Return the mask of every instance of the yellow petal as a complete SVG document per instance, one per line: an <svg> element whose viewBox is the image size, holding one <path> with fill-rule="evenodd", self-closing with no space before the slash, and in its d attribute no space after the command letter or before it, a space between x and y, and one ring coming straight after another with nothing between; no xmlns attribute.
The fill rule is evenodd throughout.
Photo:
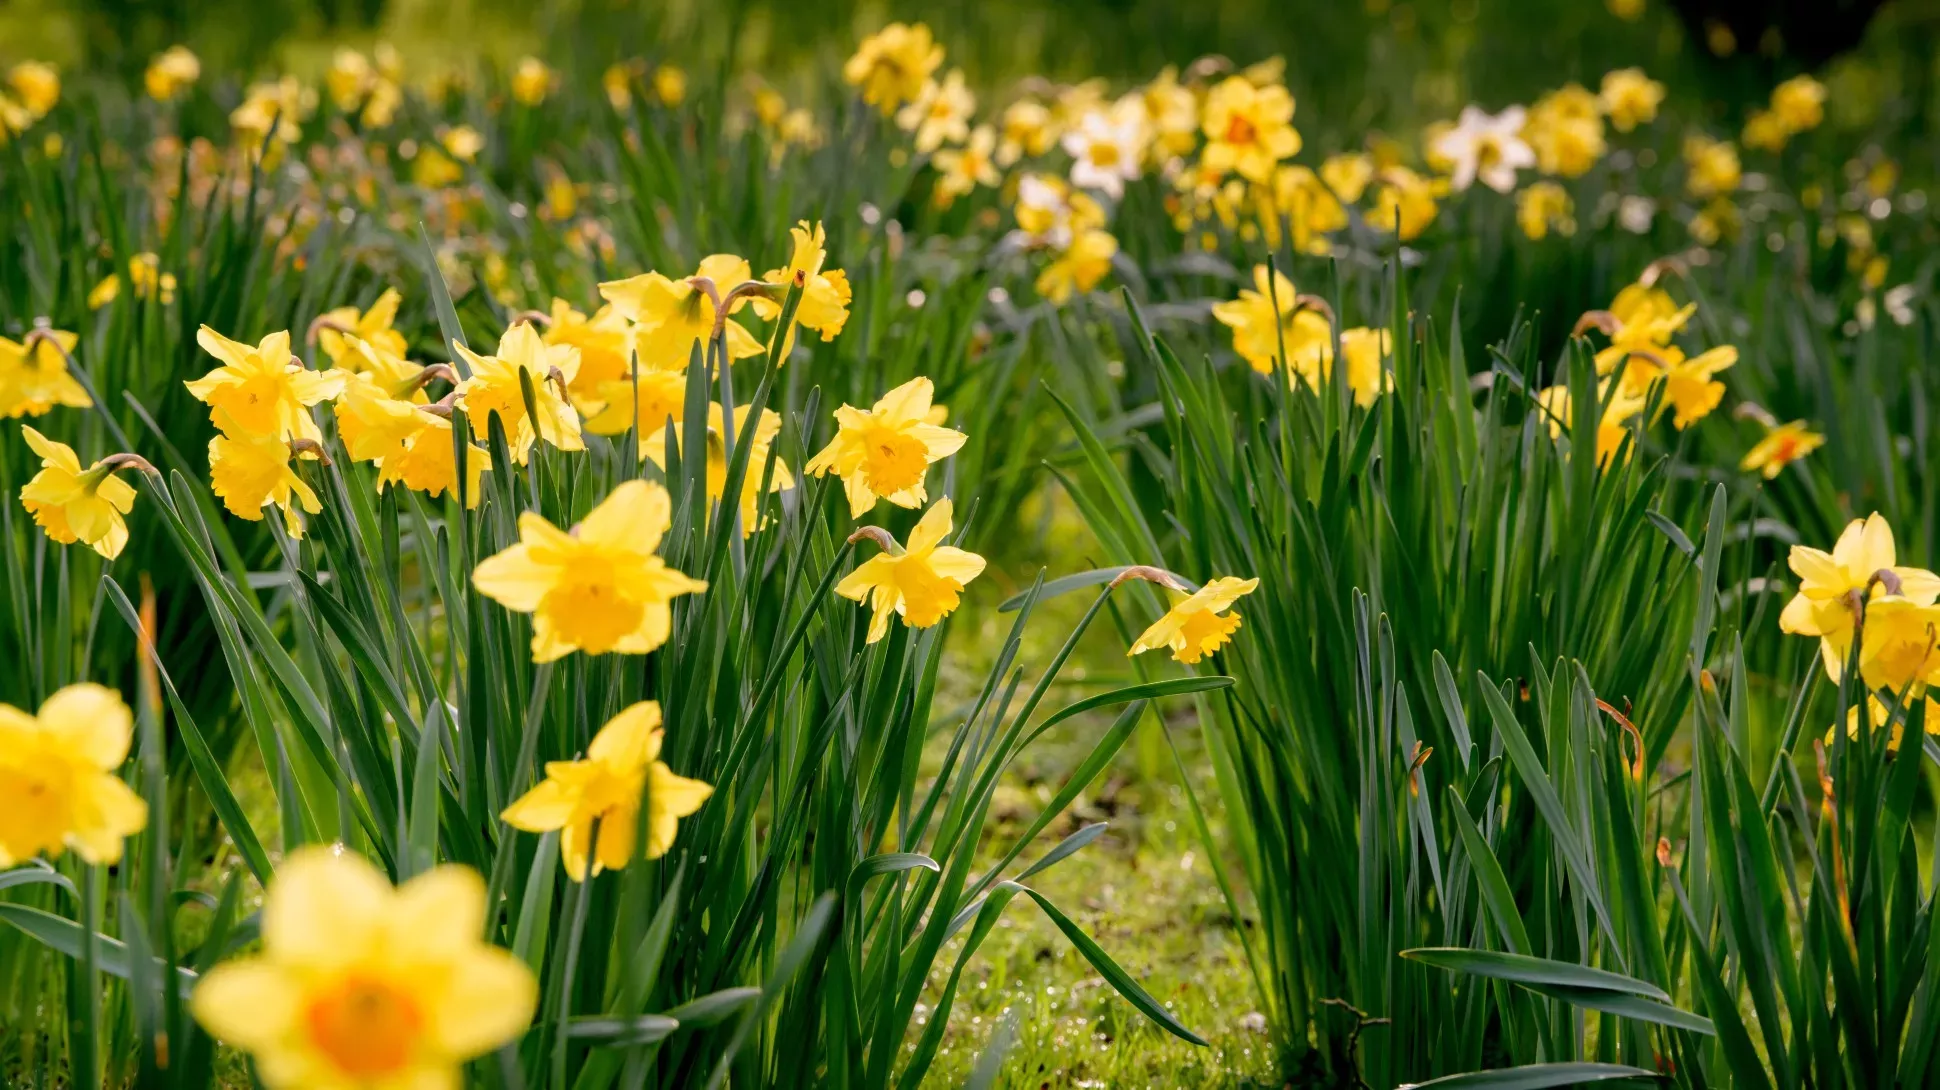
<svg viewBox="0 0 1940 1090"><path fill-rule="evenodd" d="M621 484L586 516L579 526L578 537L582 542L606 545L638 553L651 553L656 549L671 520L671 502L667 490L657 483L634 479Z"/></svg>
<svg viewBox="0 0 1940 1090"><path fill-rule="evenodd" d="M147 803L123 782L112 775L100 774L76 785L76 797L72 800L75 827L68 832L65 840L86 861L97 864L114 863L122 857L124 840L146 826Z"/></svg>
<svg viewBox="0 0 1940 1090"><path fill-rule="evenodd" d="M530 832L545 832L562 828L570 821L580 798L579 794L553 778L542 781L507 807L501 815L501 819L514 828Z"/></svg>
<svg viewBox="0 0 1940 1090"><path fill-rule="evenodd" d="M518 1039L531 1023L537 1000L537 982L527 965L505 950L480 943L452 964L445 995L432 1014L430 1032L441 1053L458 1059L469 1058Z"/></svg>
<svg viewBox="0 0 1940 1090"><path fill-rule="evenodd" d="M39 717L42 727L57 733L93 766L105 771L117 769L127 757L133 732L132 714L118 693L98 684L80 683L60 689L41 706Z"/></svg>
<svg viewBox="0 0 1940 1090"><path fill-rule="evenodd" d="M266 892L262 929L265 951L278 962L322 970L346 964L364 955L382 933L383 922L392 908L393 892L384 875L362 857L333 846L309 846L292 853L276 871Z"/></svg>
<svg viewBox="0 0 1940 1090"><path fill-rule="evenodd" d="M595 736L588 749L588 758L622 769L633 769L643 766L659 752L662 710L657 701L641 701L630 706L608 721Z"/></svg>
<svg viewBox="0 0 1940 1090"><path fill-rule="evenodd" d="M203 975L191 997L191 1009L197 1021L213 1036L230 1045L250 1051L261 1051L286 1039L300 1002L296 979L262 958L244 958L215 966Z"/></svg>
<svg viewBox="0 0 1940 1090"><path fill-rule="evenodd" d="M457 956L481 942L486 922L486 887L478 872L468 867L447 864L418 875L397 888L392 914L387 922L395 948L410 951L413 956Z"/></svg>
<svg viewBox="0 0 1940 1090"><path fill-rule="evenodd" d="M945 496L930 507L910 532L906 547L909 554L922 555L935 548L952 531L953 507L951 499Z"/></svg>
<svg viewBox="0 0 1940 1090"><path fill-rule="evenodd" d="M527 545L517 544L481 562L473 574L473 585L482 593L513 611L534 612L560 577L557 568L535 562Z"/></svg>

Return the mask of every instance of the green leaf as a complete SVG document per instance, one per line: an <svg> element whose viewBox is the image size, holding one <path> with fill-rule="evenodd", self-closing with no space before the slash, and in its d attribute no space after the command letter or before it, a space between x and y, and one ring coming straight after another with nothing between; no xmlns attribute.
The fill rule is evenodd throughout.
<svg viewBox="0 0 1940 1090"><path fill-rule="evenodd" d="M76 922L27 906L0 901L0 920L4 920L50 948L78 961L84 957L85 930ZM94 936L97 968L123 980L132 979L134 967L132 956L127 946L119 940L98 933ZM197 982L197 973L179 966L176 970L177 988L185 998ZM149 958L152 968L146 971L158 978L167 970L159 958Z"/></svg>
<svg viewBox="0 0 1940 1090"><path fill-rule="evenodd" d="M1131 566L1125 565L1095 569L1047 580L1037 592L1038 599L1042 601L1079 589L1110 583ZM1011 596L998 606L999 613L1015 612L1030 596L1031 592L1025 591ZM1197 584L1175 573L1166 573L1191 590L1199 589Z"/></svg>
<svg viewBox="0 0 1940 1090"><path fill-rule="evenodd" d="M1123 997L1148 1018L1176 1036L1191 1043L1204 1046L1207 1042L1176 1019L1169 1011L1122 968L1092 939L1049 900L1029 887L1014 883L1002 883L1030 896L1101 976Z"/></svg>
<svg viewBox="0 0 1940 1090"><path fill-rule="evenodd" d="M1667 1003L1672 1001L1670 996L1655 985L1623 975L1572 963L1521 954L1453 947L1403 949L1401 957L1452 971L1512 981L1517 983L1559 985L1590 990L1627 993L1651 998Z"/></svg>
<svg viewBox="0 0 1940 1090"><path fill-rule="evenodd" d="M1538 1090L1547 1088L1572 1086L1582 1083L1627 1078L1656 1078L1655 1073L1641 1068L1615 1064L1576 1062L1537 1064L1448 1076L1413 1085L1412 1090Z"/></svg>
<svg viewBox="0 0 1940 1090"><path fill-rule="evenodd" d="M677 1019L682 1026L703 1027L719 1023L735 1012L759 999L763 990L757 987L745 986L724 989L699 997L663 1012L667 1017Z"/></svg>

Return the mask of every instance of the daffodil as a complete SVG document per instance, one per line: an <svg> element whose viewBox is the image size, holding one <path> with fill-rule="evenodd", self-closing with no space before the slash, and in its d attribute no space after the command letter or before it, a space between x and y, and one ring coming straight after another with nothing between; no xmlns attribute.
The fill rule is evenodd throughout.
<svg viewBox="0 0 1940 1090"><path fill-rule="evenodd" d="M590 318L562 299L554 298L542 338L550 346L571 346L579 351L579 366L568 388L574 400L583 404L603 400L600 390L608 383L623 380L629 375L632 338L626 319L609 304L598 309Z"/></svg>
<svg viewBox="0 0 1940 1090"><path fill-rule="evenodd" d="M68 371L68 357L79 341L74 333L56 330L36 330L20 343L0 336L0 418L43 415L57 405L76 408L88 408L93 404L85 389Z"/></svg>
<svg viewBox="0 0 1940 1090"><path fill-rule="evenodd" d="M1767 479L1774 479L1791 463L1806 456L1824 444L1824 435L1811 431L1805 420L1796 420L1782 424L1774 424L1767 432L1743 457L1739 467L1746 472L1760 472Z"/></svg>
<svg viewBox="0 0 1940 1090"><path fill-rule="evenodd" d="M962 589L985 569L986 559L976 554L940 543L952 532L953 503L946 497L933 504L910 532L906 547L899 547L885 531L858 531L881 544L885 551L859 565L836 585L836 594L858 602L868 600L873 612L866 642L875 643L886 635L891 614L901 616L908 627L923 628L934 626L958 606Z"/></svg>
<svg viewBox="0 0 1940 1090"><path fill-rule="evenodd" d="M1827 96L1826 87L1812 76L1802 74L1784 81L1773 90L1771 97L1771 111L1789 133L1798 133L1817 127L1824 118L1823 105Z"/></svg>
<svg viewBox="0 0 1940 1090"><path fill-rule="evenodd" d="M676 280L654 271L624 280L600 283L599 292L622 316L636 324L636 347L644 369L685 369L697 344L704 348L715 332L719 306L733 289L752 278L748 262L731 254L715 254L703 260L694 276ZM761 353L764 347L746 328L731 320L721 321L728 359L741 359ZM747 301L745 295L728 304L730 314Z"/></svg>
<svg viewBox="0 0 1940 1090"><path fill-rule="evenodd" d="M1599 383L1597 394L1602 409L1596 425L1595 440L1595 456L1599 468L1609 468L1621 451L1627 460L1635 444L1626 447L1626 441L1634 438L1633 424L1647 403L1643 396L1630 394L1620 385L1614 393L1609 389L1610 379ZM1567 386L1555 385L1538 392L1537 403L1546 418L1551 437L1556 438L1575 427L1573 399Z"/></svg>
<svg viewBox="0 0 1940 1090"><path fill-rule="evenodd" d="M952 69L943 81L930 81L923 86L917 96L896 114L898 127L915 134L914 147L918 153L927 154L948 143L962 143L969 135L969 118L975 113L976 96L966 87L962 71Z"/></svg>
<svg viewBox="0 0 1940 1090"><path fill-rule="evenodd" d="M713 792L711 785L676 775L660 758L663 736L661 707L656 701L644 701L628 707L606 723L590 742L585 759L547 763L546 778L506 808L501 817L512 827L530 832L561 831L561 859L570 878L582 882L590 874L622 869L642 854L635 838L643 796L647 805L645 859L658 859L671 848L676 836L678 819L695 813Z"/></svg>
<svg viewBox="0 0 1940 1090"><path fill-rule="evenodd" d="M678 424L684 417L687 377L682 370L641 369L636 377L623 378L603 385L598 392L600 406L585 422L586 430L601 435L617 435L636 428L641 438L638 456L642 459L649 457L645 439L660 432L670 423Z"/></svg>
<svg viewBox="0 0 1940 1090"><path fill-rule="evenodd" d="M1400 241L1407 242L1419 237L1432 223L1438 214L1437 198L1441 195L1436 182L1402 166L1391 166L1380 171L1374 191L1373 206L1366 217L1369 225L1380 231L1395 232Z"/></svg>
<svg viewBox="0 0 1940 1090"><path fill-rule="evenodd" d="M145 827L148 805L115 774L127 757L133 733L132 715L117 693L99 685L84 683L65 687L50 696L37 715L0 703L0 799L0 869L45 853L56 857L69 848L90 864L110 864L121 860L124 839Z"/></svg>
<svg viewBox="0 0 1940 1090"><path fill-rule="evenodd" d="M525 465L534 443L540 439L565 452L584 449L579 416L565 393L579 370L579 350L569 345L548 346L530 322L517 322L503 334L494 356L480 356L462 344L455 346L471 367L471 376L458 384L457 395L468 416L475 438L482 442L490 437L490 415L499 415L514 462ZM523 389L530 384L533 403L529 410Z"/></svg>
<svg viewBox="0 0 1940 1090"><path fill-rule="evenodd" d="M1000 120L1001 140L996 149L995 160L997 164L1007 167L1026 157L1044 156L1056 145L1059 132L1052 122L1051 112L1045 105L1033 99L1025 98L1012 103L1004 109ZM1193 120L1196 127L1196 106Z"/></svg>
<svg viewBox="0 0 1940 1090"><path fill-rule="evenodd" d="M1555 182L1545 180L1532 183L1517 194L1516 207L1517 222L1527 238L1533 241L1541 241L1554 229L1564 235L1574 234L1573 206L1569 193Z"/></svg>
<svg viewBox="0 0 1940 1090"><path fill-rule="evenodd" d="M847 322L852 295L851 286L843 270L826 268L825 231L819 221L812 225L804 219L791 229L792 249L789 265L763 273L762 280L780 289L800 278L799 298L795 315L795 325L819 332L825 343L841 332ZM756 294L750 302L757 315L771 321L779 315L782 304L768 294ZM792 329L781 358L785 361L792 339Z"/></svg>
<svg viewBox="0 0 1940 1090"><path fill-rule="evenodd" d="M292 538L302 538L305 529L298 508L313 514L321 512L321 503L313 490L297 475L291 460L298 456L317 458L321 452L317 442L305 439L290 440L229 426L221 419L217 422L224 432L211 440L208 449L212 490L232 514L249 521L262 521L265 507L273 504L283 515L286 530Z"/></svg>
<svg viewBox="0 0 1940 1090"><path fill-rule="evenodd" d="M252 157L258 154L266 143L281 145L293 143L301 137L301 120L307 111L305 88L292 76L284 76L279 80L254 83L246 90L243 102L230 114L230 123L240 143Z"/></svg>
<svg viewBox="0 0 1940 1090"><path fill-rule="evenodd" d="M1392 354L1392 337L1386 328L1346 328L1340 333L1341 353L1346 362L1346 378L1355 403L1363 409L1371 407L1381 394L1393 388L1393 379L1383 366L1383 360ZM1323 363L1321 378L1325 381L1331 368Z"/></svg>
<svg viewBox="0 0 1940 1090"><path fill-rule="evenodd" d="M1869 690L1885 690L1895 694L1910 689L1915 696L1925 693L1931 684L1940 681L1940 606L1889 593L1866 604L1859 656L1860 675Z"/></svg>
<svg viewBox="0 0 1940 1090"><path fill-rule="evenodd" d="M312 845L290 853L270 879L263 898L261 952L221 963L206 973L190 998L193 1016L213 1037L254 1056L255 1073L270 1090L408 1090L459 1086L464 1062L518 1039L533 1020L538 984L523 960L484 941L490 911L485 884L473 869L441 865L393 888L377 868L341 847Z"/></svg>
<svg viewBox="0 0 1940 1090"><path fill-rule="evenodd" d="M1372 157L1363 153L1342 153L1331 156L1324 160L1318 172L1320 179L1340 201L1351 204L1359 201L1374 178L1376 169Z"/></svg>
<svg viewBox="0 0 1940 1090"><path fill-rule="evenodd" d="M420 429L421 412L414 402L395 396L368 373L346 373L344 389L334 403L339 436L352 460L360 462L381 461L402 451L405 442Z"/></svg>
<svg viewBox="0 0 1940 1090"><path fill-rule="evenodd" d="M483 150L485 142L483 137L473 126L460 124L441 131L439 142L448 154L459 161L469 163L475 161L479 153Z"/></svg>
<svg viewBox="0 0 1940 1090"><path fill-rule="evenodd" d="M1231 608L1239 598L1254 591L1258 585L1258 578L1221 577L1213 580L1199 590L1188 595L1181 594L1164 615L1144 631L1128 651L1128 657L1162 647L1171 648L1175 661L1192 664L1217 651L1228 642L1241 625L1241 615Z"/></svg>
<svg viewBox="0 0 1940 1090"><path fill-rule="evenodd" d="M196 55L184 46L178 44L155 56L144 72L144 87L149 96L159 102L166 102L175 98L200 79L201 65Z"/></svg>
<svg viewBox="0 0 1940 1090"><path fill-rule="evenodd" d="M996 188L1002 180L993 157L996 146L995 132L987 125L979 125L971 133L968 141L960 147L941 149L932 158L938 174L934 190L934 199L939 207L948 208L958 197L967 195L979 187Z"/></svg>
<svg viewBox="0 0 1940 1090"><path fill-rule="evenodd" d="M268 334L256 347L227 339L205 325L198 332L197 343L222 365L185 385L192 395L210 406L211 418L228 434L285 440L294 438L320 441L322 434L307 408L339 395L345 380L342 374L309 370L290 354L290 336L286 330Z"/></svg>
<svg viewBox="0 0 1940 1090"><path fill-rule="evenodd" d="M834 412L839 425L836 437L805 466L810 476L822 476L832 471L843 479L853 518L861 518L882 498L898 506L915 509L927 502L925 478L929 466L955 453L966 442L964 433L929 423L934 389L930 379L920 376L888 392L867 411L844 404Z"/></svg>
<svg viewBox="0 0 1940 1090"><path fill-rule="evenodd" d="M1536 155L1520 136L1527 114L1522 107L1512 105L1494 116L1471 104L1464 108L1455 126L1442 133L1434 143L1435 152L1451 165L1451 185L1455 191L1466 190L1476 179L1501 194L1515 189L1517 171L1536 165Z"/></svg>
<svg viewBox="0 0 1940 1090"><path fill-rule="evenodd" d="M1323 255L1329 252L1328 234L1345 228L1349 223L1346 211L1340 201L1310 167L1294 164L1282 164L1275 172L1272 185L1258 188L1259 219L1264 238L1269 246L1278 247L1283 220L1291 234L1293 248L1300 253Z"/></svg>
<svg viewBox="0 0 1940 1090"><path fill-rule="evenodd" d="M1672 350L1672 358L1664 371L1666 403L1674 409L1674 427L1681 430L1712 412L1721 401L1725 391L1722 383L1715 380L1715 373L1735 365L1739 354L1735 347L1727 345L1714 348L1684 360L1682 351Z"/></svg>
<svg viewBox="0 0 1940 1090"><path fill-rule="evenodd" d="M1151 128L1154 147L1153 158L1187 155L1194 149L1199 132L1199 103L1192 89L1179 83L1176 68L1167 65L1155 79L1138 92L1145 115Z"/></svg>
<svg viewBox="0 0 1940 1090"><path fill-rule="evenodd" d="M393 327L402 296L395 288L387 288L368 308L360 311L354 306L336 308L322 314L313 325L317 343L334 366L361 371L360 360L348 346L347 337L355 337L370 344L375 351L386 356L404 357L408 351L407 339Z"/></svg>
<svg viewBox="0 0 1940 1090"><path fill-rule="evenodd" d="M1746 148L1776 153L1782 150L1792 135L1787 129L1782 119L1771 110L1759 109L1751 112L1747 117L1740 136L1741 141Z"/></svg>
<svg viewBox="0 0 1940 1090"><path fill-rule="evenodd" d="M398 484L436 498L454 490L457 485L457 454L451 421L422 407L417 410L417 428L404 439L400 446L378 462L377 488L381 493L389 484ZM476 507L481 497L480 484L482 472L490 469L488 452L483 447L468 445L466 463L465 506Z"/></svg>
<svg viewBox="0 0 1940 1090"><path fill-rule="evenodd" d="M1281 85L1258 86L1238 74L1216 84L1207 95L1202 126L1207 143L1201 155L1208 168L1219 173L1234 172L1253 182L1268 182L1275 164L1300 152L1302 138L1290 123L1295 110L1294 97Z"/></svg>
<svg viewBox="0 0 1940 1090"><path fill-rule="evenodd" d="M687 76L683 68L670 64L662 64L653 71L652 86L656 96L662 105L670 108L678 106L685 99L687 86Z"/></svg>
<svg viewBox="0 0 1940 1090"><path fill-rule="evenodd" d="M116 455L83 469L72 447L47 438L32 427L22 427L23 436L31 449L41 458L42 469L20 490L21 503L51 540L64 544L81 541L111 561L118 556L127 542L128 532L124 517L131 509L136 495L133 487L114 475L117 469L147 464L133 455Z"/></svg>
<svg viewBox="0 0 1940 1090"><path fill-rule="evenodd" d="M1737 189L1742 179L1742 169L1737 151L1729 142L1715 140L1699 133L1686 136L1682 146L1682 155L1688 169L1686 189L1691 196L1701 199L1729 193Z"/></svg>
<svg viewBox="0 0 1940 1090"><path fill-rule="evenodd" d="M1026 174L1018 181L1016 205L1014 211L1018 226L1010 241L1021 246L1066 249L1078 234L1103 227L1105 220L1103 209L1094 199L1080 191L1073 190L1062 178L1039 174Z"/></svg>
<svg viewBox="0 0 1940 1090"><path fill-rule="evenodd" d="M705 590L707 585L668 566L654 551L671 523L671 501L664 486L636 479L623 482L570 531L562 531L534 511L520 515L520 542L482 562L472 576L476 589L512 611L533 614L533 661L551 662L573 652L644 654L664 644L671 633L671 599Z"/></svg>
<svg viewBox="0 0 1940 1090"><path fill-rule="evenodd" d="M928 25L893 22L863 40L856 53L846 61L843 70L845 82L860 89L864 102L879 108L883 116L888 117L903 103L916 98L945 57L943 47L935 42Z"/></svg>
<svg viewBox="0 0 1940 1090"><path fill-rule="evenodd" d="M144 300L158 300L165 306L173 301L177 280L173 274L160 271L159 256L151 252L144 252L129 258L128 278L136 298ZM91 290L86 301L90 310L97 310L108 305L119 297L122 282L120 274L110 273Z"/></svg>
<svg viewBox="0 0 1940 1090"><path fill-rule="evenodd" d="M1853 520L1841 534L1830 553L1804 545L1793 545L1788 564L1799 580L1799 589L1780 614L1780 629L1787 633L1821 638L1822 657L1828 674L1836 679L1843 670L1859 608L1864 603L1869 626L1877 603L1891 595L1918 606L1930 605L1940 593L1940 578L1922 569L1899 566L1892 528L1881 515L1874 513L1863 520ZM1880 638L1889 634L1892 610Z"/></svg>
<svg viewBox="0 0 1940 1090"><path fill-rule="evenodd" d="M1037 292L1052 303L1062 305L1074 294L1089 293L1110 272L1112 261L1119 249L1116 238L1104 230L1090 229L1077 234L1069 246L1041 271L1035 282Z"/></svg>
<svg viewBox="0 0 1940 1090"><path fill-rule="evenodd" d="M526 56L519 60L511 76L510 87L515 100L529 108L542 104L550 92L555 78L552 69L536 57Z"/></svg>
<svg viewBox="0 0 1940 1090"><path fill-rule="evenodd" d="M1664 85L1648 77L1641 68L1631 67L1607 72L1601 82L1598 104L1616 130L1625 133L1654 120L1666 93Z"/></svg>
<svg viewBox="0 0 1940 1090"><path fill-rule="evenodd" d="M738 406L734 412L733 437L735 445L751 444L738 502L744 536L754 533L763 523L759 519L760 483L767 470L772 443L779 433L782 422L780 415L772 409L764 409L757 427L750 429L748 419L751 406ZM711 502L720 502L725 492L729 465L724 427L725 418L718 403L710 403L706 430L705 470L707 495ZM665 469L667 431L663 427L641 441L642 454ZM767 491L774 493L795 488L794 479L785 462L776 459ZM677 450L684 457L685 426L676 423L672 428Z"/></svg>
<svg viewBox="0 0 1940 1090"><path fill-rule="evenodd" d="M1868 694L1864 700L1868 714L1867 721L1874 730L1883 727L1891 718L1891 711L1876 695ZM1924 700L1925 733L1931 735L1940 734L1940 703L1927 696ZM1855 701L1846 711L1846 734L1849 739L1857 739L1861 732L1861 705ZM1906 721L1904 717L1893 723L1885 748L1888 753L1897 753L1901 747ZM1836 727L1828 726L1825 736L1825 744L1830 747L1834 742Z"/></svg>
<svg viewBox="0 0 1940 1090"><path fill-rule="evenodd" d="M1294 373L1319 373L1324 361L1332 360L1332 326L1325 314L1301 297L1288 277L1261 264L1253 269L1255 290L1241 289L1238 299L1214 304L1213 317L1233 330L1234 349L1256 372L1271 374L1283 350Z"/></svg>
<svg viewBox="0 0 1940 1090"><path fill-rule="evenodd" d="M1585 88L1571 83L1538 99L1529 109L1522 135L1535 153L1537 167L1542 173L1574 178L1586 173L1607 151L1599 99Z"/></svg>
<svg viewBox="0 0 1940 1090"><path fill-rule="evenodd" d="M31 116L37 119L46 115L58 104L61 96L61 81L57 72L51 65L37 61L25 61L13 66L7 76L7 85Z"/></svg>
<svg viewBox="0 0 1940 1090"><path fill-rule="evenodd" d="M1062 145L1073 161L1070 176L1072 186L1098 190L1115 199L1122 197L1125 183L1141 176L1147 124L1141 112L1107 111L1101 109L1088 112L1063 134Z"/></svg>

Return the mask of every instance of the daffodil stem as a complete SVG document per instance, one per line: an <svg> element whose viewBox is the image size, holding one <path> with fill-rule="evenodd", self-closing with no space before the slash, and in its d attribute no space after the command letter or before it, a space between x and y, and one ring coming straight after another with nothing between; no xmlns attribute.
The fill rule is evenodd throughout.
<svg viewBox="0 0 1940 1090"><path fill-rule="evenodd" d="M597 819L593 825L587 845L587 870L582 880L567 885L571 915L557 1001L555 1037L553 1046L551 1087L555 1090L568 1090L567 1072L569 1053L569 1028L576 971L590 902L590 886L596 879L591 870L599 841L600 828Z"/></svg>

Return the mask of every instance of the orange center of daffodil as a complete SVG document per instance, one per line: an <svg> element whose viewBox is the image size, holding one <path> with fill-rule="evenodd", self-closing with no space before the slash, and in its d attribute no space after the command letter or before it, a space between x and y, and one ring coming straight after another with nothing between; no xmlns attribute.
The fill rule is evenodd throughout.
<svg viewBox="0 0 1940 1090"><path fill-rule="evenodd" d="M305 1021L313 1044L342 1073L354 1079L372 1079L398 1072L409 1064L425 1018L414 998L389 980L353 973L313 998L305 1010Z"/></svg>
<svg viewBox="0 0 1940 1090"><path fill-rule="evenodd" d="M1257 134L1257 127L1246 117L1236 114L1229 120L1223 142L1236 145L1249 144L1255 141Z"/></svg>
<svg viewBox="0 0 1940 1090"><path fill-rule="evenodd" d="M923 480L929 464L923 442L914 436L896 428L876 426L865 439L866 456L863 468L866 481L871 490L880 495L891 495L915 486Z"/></svg>

